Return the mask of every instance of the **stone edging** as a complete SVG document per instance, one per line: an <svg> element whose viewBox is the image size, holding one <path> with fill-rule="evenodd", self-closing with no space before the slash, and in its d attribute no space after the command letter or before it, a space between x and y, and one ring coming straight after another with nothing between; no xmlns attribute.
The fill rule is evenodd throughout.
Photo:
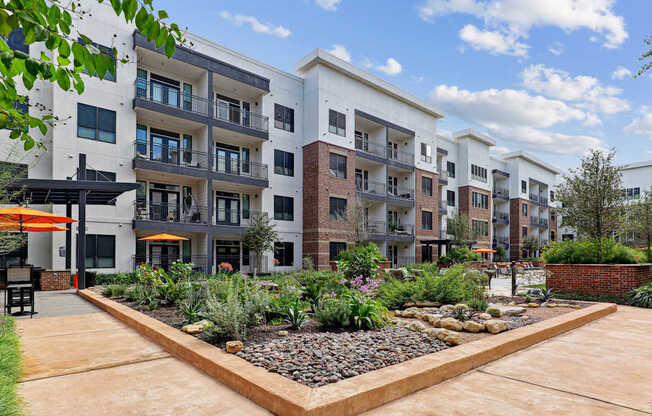
<svg viewBox="0 0 652 416"><path fill-rule="evenodd" d="M297 416L353 415L366 411L446 380L547 339L576 328L616 311L616 304L601 303L530 325L424 356L317 388L311 388L259 367L130 308L88 290L80 290L78 294L157 343L173 355L184 360L275 414Z"/></svg>

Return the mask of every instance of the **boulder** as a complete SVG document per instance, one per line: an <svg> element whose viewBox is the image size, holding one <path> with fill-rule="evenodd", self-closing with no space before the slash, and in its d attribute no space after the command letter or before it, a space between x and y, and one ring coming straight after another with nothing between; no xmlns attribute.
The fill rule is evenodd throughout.
<svg viewBox="0 0 652 416"><path fill-rule="evenodd" d="M423 312L419 311L420 312L416 312L415 317L415 318L420 320L427 321L427 314Z"/></svg>
<svg viewBox="0 0 652 416"><path fill-rule="evenodd" d="M402 315L402 311L400 310L395 310L391 312L393 313L392 314L397 317L401 317Z"/></svg>
<svg viewBox="0 0 652 416"><path fill-rule="evenodd" d="M468 311L470 309L468 305L461 303L460 304L456 304L454 307L455 310L463 310Z"/></svg>
<svg viewBox="0 0 652 416"><path fill-rule="evenodd" d="M210 321L206 320L201 320L201 321L191 324L186 325L181 329L182 331L192 335L201 333L205 330L213 326L213 325Z"/></svg>
<svg viewBox="0 0 652 416"><path fill-rule="evenodd" d="M426 327L422 322L418 321L413 321L415 322L411 322L408 326L408 330L409 329L416 332L423 332L426 328Z"/></svg>
<svg viewBox="0 0 652 416"><path fill-rule="evenodd" d="M442 332L442 328L429 328L425 330L422 332L434 339L437 339L437 335L441 330Z"/></svg>
<svg viewBox="0 0 652 416"><path fill-rule="evenodd" d="M527 321L529 320L529 316L525 315L524 315L520 317L522 319L520 320Z"/></svg>
<svg viewBox="0 0 652 416"><path fill-rule="evenodd" d="M438 339L446 343L453 345L459 345L462 341L461 335L457 332L441 328L433 328L434 336Z"/></svg>
<svg viewBox="0 0 652 416"><path fill-rule="evenodd" d="M482 331L486 328L485 327L484 323L480 323L475 321L469 320L462 323L464 331L473 333L477 333Z"/></svg>
<svg viewBox="0 0 652 416"><path fill-rule="evenodd" d="M490 315L492 316L490 317L496 318L500 317L502 314L502 312L500 308L496 306L491 306L487 308L485 312Z"/></svg>
<svg viewBox="0 0 652 416"><path fill-rule="evenodd" d="M411 303L407 303L403 306L406 308L420 307L424 308L433 307L439 307L441 304L438 302L422 301L419 301Z"/></svg>
<svg viewBox="0 0 652 416"><path fill-rule="evenodd" d="M576 304L574 304L569 306L572 308L575 309L581 309L582 307L583 306Z"/></svg>
<svg viewBox="0 0 652 416"><path fill-rule="evenodd" d="M563 304L561 303L557 305L557 307L562 308L564 307L568 308L571 306L568 304Z"/></svg>
<svg viewBox="0 0 652 416"><path fill-rule="evenodd" d="M508 330L508 325L506 321L493 319L485 322L486 331L492 334L497 334L504 331Z"/></svg>
<svg viewBox="0 0 652 416"><path fill-rule="evenodd" d="M290 333L286 330L281 330L277 332L277 335L283 337L290 335L288 334Z"/></svg>
<svg viewBox="0 0 652 416"><path fill-rule="evenodd" d="M539 304L534 302L531 302L527 304L527 307L530 308L538 308L539 306Z"/></svg>
<svg viewBox="0 0 652 416"><path fill-rule="evenodd" d="M456 319L452 318L442 318L439 323L440 327L446 329L454 331L462 331L463 327L461 322Z"/></svg>
<svg viewBox="0 0 652 416"><path fill-rule="evenodd" d="M243 343L240 341L228 341L226 344L226 351L229 353L235 354L243 349Z"/></svg>
<svg viewBox="0 0 652 416"><path fill-rule="evenodd" d="M407 318L413 318L416 316L417 310L414 308L410 308L405 310L404 310L402 314L402 317Z"/></svg>
<svg viewBox="0 0 652 416"><path fill-rule="evenodd" d="M433 315L428 315L428 321L432 326L437 328L440 327L440 322L443 317L442 315L436 314L431 314Z"/></svg>
<svg viewBox="0 0 652 416"><path fill-rule="evenodd" d="M481 313L477 315L478 318L485 321L493 318L492 317L490 314L486 313Z"/></svg>
<svg viewBox="0 0 652 416"><path fill-rule="evenodd" d="M456 306L448 304L450 305L444 305L439 308L441 310L439 311L448 312L453 312Z"/></svg>
<svg viewBox="0 0 652 416"><path fill-rule="evenodd" d="M555 303L546 303L545 306L549 308L556 308L558 305Z"/></svg>
<svg viewBox="0 0 652 416"><path fill-rule="evenodd" d="M528 306L528 304L526 303L523 303L515 305L518 307L527 308Z"/></svg>
<svg viewBox="0 0 652 416"><path fill-rule="evenodd" d="M503 305L491 304L487 310L487 313L491 314L493 317L508 316L517 316L525 313L526 309L527 308L519 306L511 305ZM496 315L488 310L493 308L497 308L500 312L500 315Z"/></svg>

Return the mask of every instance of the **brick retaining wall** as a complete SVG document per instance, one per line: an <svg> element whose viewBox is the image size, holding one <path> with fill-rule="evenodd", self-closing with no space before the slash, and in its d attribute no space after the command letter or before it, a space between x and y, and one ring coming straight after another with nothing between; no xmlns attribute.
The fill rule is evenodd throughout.
<svg viewBox="0 0 652 416"><path fill-rule="evenodd" d="M70 289L70 271L42 271L40 275L40 280L41 290L44 291L65 290Z"/></svg>
<svg viewBox="0 0 652 416"><path fill-rule="evenodd" d="M646 283L652 281L652 264L618 265L601 265L597 264L585 265L553 264L545 265L546 273L546 282L547 288L559 293L592 295L593 296L615 296L624 297L629 291Z"/></svg>

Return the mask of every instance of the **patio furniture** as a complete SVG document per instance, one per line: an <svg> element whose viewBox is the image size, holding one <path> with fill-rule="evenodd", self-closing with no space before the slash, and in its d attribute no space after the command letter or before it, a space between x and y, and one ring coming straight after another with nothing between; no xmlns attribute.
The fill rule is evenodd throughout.
<svg viewBox="0 0 652 416"><path fill-rule="evenodd" d="M12 314L12 309L17 307L20 308L20 315L26 314L25 310L26 306L30 308L30 317L33 317L34 312L34 287L32 279L31 266L19 266L17 267L9 267L7 270L7 283L5 291L5 314Z"/></svg>

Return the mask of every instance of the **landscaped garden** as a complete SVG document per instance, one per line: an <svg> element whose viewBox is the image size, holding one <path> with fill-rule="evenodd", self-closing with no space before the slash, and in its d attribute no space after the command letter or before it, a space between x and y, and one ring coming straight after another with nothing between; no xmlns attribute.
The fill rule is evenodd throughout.
<svg viewBox="0 0 652 416"><path fill-rule="evenodd" d="M0 415L7 416L18 416L24 414L22 408L17 392L17 385L21 372L21 357L19 349L19 341L18 336L15 331L15 321L13 317L9 316L0 316Z"/></svg>
<svg viewBox="0 0 652 416"><path fill-rule="evenodd" d="M145 314L236 355L256 365L311 387L317 387L449 348L457 345L540 321L582 307L579 303L555 304L549 300L550 292L533 288L531 295L514 298L486 298L487 275L479 271L467 269L463 263L441 271L433 264L415 265L397 270L381 271L378 264L384 259L375 245L353 247L340 254L336 272L308 270L254 277L245 277L232 271L230 265L222 264L218 274L209 276L193 272L191 264L175 263L166 271L141 264L134 273L98 277L102 293Z"/></svg>

